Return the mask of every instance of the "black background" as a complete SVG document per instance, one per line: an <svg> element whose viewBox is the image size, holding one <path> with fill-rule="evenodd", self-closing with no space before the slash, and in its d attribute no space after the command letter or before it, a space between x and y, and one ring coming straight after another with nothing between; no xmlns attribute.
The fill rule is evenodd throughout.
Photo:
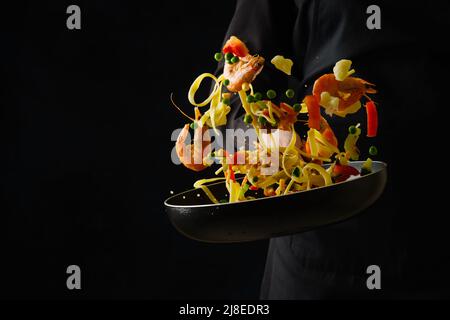
<svg viewBox="0 0 450 320"><path fill-rule="evenodd" d="M1 9L2 20L0 62L2 116L0 126L2 143L1 158L2 203L1 207L0 298L257 298L264 265L267 242L235 245L209 245L195 242L178 235L163 212L163 201L171 191L181 191L191 186L195 175L172 163L170 158L172 130L182 125L184 120L169 103L169 96L172 91L178 103L187 107L187 91L192 80L201 72L213 72L217 66L212 54L220 49L235 6L234 0L206 5L202 2L160 2L132 3L124 1L32 1ZM69 291L66 287L66 267L72 264L80 265L82 272L82 291ZM66 25L66 7L71 4L80 5L82 13L82 30L67 30Z"/></svg>
<svg viewBox="0 0 450 320"><path fill-rule="evenodd" d="M187 92L192 80L199 74L217 69L212 55L221 48L236 1L208 2L140 2L95 0L91 1L24 1L0 5L0 139L1 143L0 270L0 298L225 298L230 299L257 298L265 260L267 242L230 245L208 245L185 239L174 230L164 213L163 201L170 193L185 190L199 176L171 163L171 130L183 125L185 121L170 104L169 96L172 91L177 102L188 109ZM445 154L448 143L446 128L448 56L446 41L450 13L447 2L416 3L405 1L392 4L393 10L384 11L393 46L371 58L384 59L383 82L375 80L384 95L386 121L381 123L383 142L383 159L389 163L391 181L386 202L398 210L397 224L404 233L395 233L399 240L407 242L412 251L410 278L447 289L448 265L447 188L436 187L447 180L448 170L437 170L437 164L446 160ZM69 291L66 287L66 267L72 264L80 265L82 272L82 291ZM66 8L71 4L80 5L82 12L82 30L66 29ZM407 47L396 41L396 32L414 39Z"/></svg>

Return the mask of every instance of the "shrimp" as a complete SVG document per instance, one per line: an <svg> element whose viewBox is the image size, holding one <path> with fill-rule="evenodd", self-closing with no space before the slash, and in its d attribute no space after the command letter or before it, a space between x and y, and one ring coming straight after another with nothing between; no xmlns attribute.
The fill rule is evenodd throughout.
<svg viewBox="0 0 450 320"><path fill-rule="evenodd" d="M189 145L185 145L186 140L189 134L189 124L186 124L180 133L177 139L175 147L177 156L178 156L182 164L187 168L197 172L204 170L207 166L203 162L203 157L208 154L211 150L211 142L209 133L207 131L207 126L197 126L194 133L194 143Z"/></svg>
<svg viewBox="0 0 450 320"><path fill-rule="evenodd" d="M315 81L312 94L320 100L322 92L328 92L332 96L339 98L339 103L338 110L342 111L359 101L363 95L369 94L378 92L373 88L374 84L368 82L360 78L352 77L348 77L341 81L337 81L334 74L325 74Z"/></svg>
<svg viewBox="0 0 450 320"><path fill-rule="evenodd" d="M265 59L258 55L253 56L248 54L243 57L237 62L232 64L228 63L225 63L224 70L224 78L229 80L229 84L227 87L228 90L232 92L237 92L241 90L244 83L251 83L262 70L264 65Z"/></svg>

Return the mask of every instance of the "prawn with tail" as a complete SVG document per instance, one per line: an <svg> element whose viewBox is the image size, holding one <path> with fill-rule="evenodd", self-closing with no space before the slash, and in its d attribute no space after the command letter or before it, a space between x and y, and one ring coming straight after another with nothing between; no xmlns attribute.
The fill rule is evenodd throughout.
<svg viewBox="0 0 450 320"><path fill-rule="evenodd" d="M360 78L352 77L348 77L341 81L337 80L334 74L324 74L315 81L313 89L313 94L320 101L322 93L327 92L332 96L339 99L338 111L343 111L356 103L364 96L371 100L366 94L373 94L378 92L373 88L375 85Z"/></svg>
<svg viewBox="0 0 450 320"><path fill-rule="evenodd" d="M203 163L203 158L211 152L211 141L209 133L206 125L201 126L197 126L194 130L194 140L192 144L186 145L186 141L190 134L189 131L190 125L186 124L183 128L178 136L175 146L176 153L182 164L187 168L194 171L198 172L203 170L209 167Z"/></svg>

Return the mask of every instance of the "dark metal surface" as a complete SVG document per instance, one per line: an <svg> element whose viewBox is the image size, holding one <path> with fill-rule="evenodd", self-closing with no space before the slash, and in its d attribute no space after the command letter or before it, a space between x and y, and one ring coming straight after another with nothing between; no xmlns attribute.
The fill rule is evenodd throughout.
<svg viewBox="0 0 450 320"><path fill-rule="evenodd" d="M303 232L345 220L361 212L375 202L383 192L387 178L387 166L384 162L373 161L373 173L347 181L307 191L286 195L256 199L242 202L213 204L201 189L194 189L172 196L164 202L166 211L173 225L179 232L188 237L199 241L221 243L250 241ZM207 186L218 199L227 198L228 194L224 181ZM363 162L357 161L350 164L360 170Z"/></svg>

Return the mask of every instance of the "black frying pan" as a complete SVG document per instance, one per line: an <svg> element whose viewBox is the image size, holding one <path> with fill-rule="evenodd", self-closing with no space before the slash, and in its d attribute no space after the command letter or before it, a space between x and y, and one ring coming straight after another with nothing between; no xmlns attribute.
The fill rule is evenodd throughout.
<svg viewBox="0 0 450 320"><path fill-rule="evenodd" d="M279 196L261 198L262 194L255 193L258 199L234 203L227 203L213 204L201 189L193 189L170 197L164 202L167 213L173 225L179 232L188 237L202 242L225 243L250 241L303 232L345 220L361 212L375 202L383 192L387 178L387 166L384 162L373 161L373 173L347 181L306 191ZM218 199L227 198L227 190L223 181L208 186L211 191ZM360 170L363 162L357 161L350 164Z"/></svg>

